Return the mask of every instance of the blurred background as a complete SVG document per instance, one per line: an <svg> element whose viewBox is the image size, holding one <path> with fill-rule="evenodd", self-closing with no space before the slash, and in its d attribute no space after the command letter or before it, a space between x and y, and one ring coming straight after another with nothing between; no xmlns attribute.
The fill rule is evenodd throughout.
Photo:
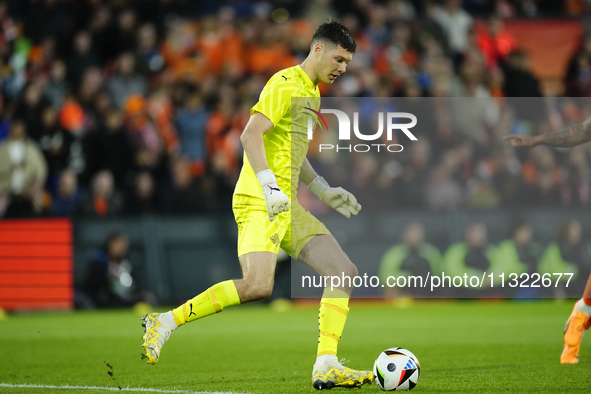
<svg viewBox="0 0 591 394"><path fill-rule="evenodd" d="M131 305L140 300L150 303L176 303L198 292L196 277L205 286L240 274L235 254L236 230L231 211L231 195L243 160L239 137L267 79L276 71L300 63L308 53L311 36L319 24L336 17L353 33L359 47L345 74L334 86L320 85L322 97L377 97L428 98L433 115L417 134L420 140L394 155L317 155L317 144L335 137L320 132L311 145L310 158L329 183L351 189L367 209L360 225L347 225L301 189L300 201L329 225L355 262L367 262L367 273L378 273L387 249L404 241L405 228L411 221L427 227L424 237L443 256L452 245L465 241L465 227L476 221L485 227L487 248L512 237L517 222L529 222L538 252L518 257L528 272L544 272L563 261L562 270L590 271L588 243L591 238L591 220L585 220L591 199L590 145L566 149L513 150L501 137L510 133L540 134L580 122L591 115L591 58L590 2L582 0L464 0L418 1L404 0L216 1L162 0L0 0L0 234L0 306L6 309L61 307L91 307ZM289 267L279 271L277 295L289 295ZM456 113L450 111L448 97L477 97ZM535 98L530 105L513 105L516 97ZM371 237L373 242L355 242L355 233ZM545 253L558 248L558 257L544 260ZM384 199L372 201L376 186ZM388 217L387 228L375 227Z"/></svg>

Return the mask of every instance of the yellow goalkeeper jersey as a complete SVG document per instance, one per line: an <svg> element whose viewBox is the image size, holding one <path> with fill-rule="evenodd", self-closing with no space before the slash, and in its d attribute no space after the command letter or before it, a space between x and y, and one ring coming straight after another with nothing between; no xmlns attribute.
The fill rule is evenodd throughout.
<svg viewBox="0 0 591 394"><path fill-rule="evenodd" d="M292 193L295 200L300 171L308 150L307 121L313 112L304 110L306 107L318 112L320 104L320 95L318 87L314 84L300 66L296 65L278 72L269 80L260 95L259 100L251 109L251 115L255 112L260 112L273 122L274 128L263 136L266 157L270 170L274 173L278 181L278 186L291 198ZM245 153L244 162L234 193L264 198L261 187ZM292 108L292 98L305 98L297 101L296 107Z"/></svg>

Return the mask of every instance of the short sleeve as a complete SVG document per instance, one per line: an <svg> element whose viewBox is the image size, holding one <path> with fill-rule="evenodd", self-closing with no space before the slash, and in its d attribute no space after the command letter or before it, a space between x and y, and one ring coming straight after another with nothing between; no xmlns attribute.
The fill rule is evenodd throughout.
<svg viewBox="0 0 591 394"><path fill-rule="evenodd" d="M265 87L261 93L259 100L251 109L251 116L255 111L261 113L271 120L271 121L275 127L281 119L289 110L291 106L291 98L297 87L293 82L274 82L271 80Z"/></svg>

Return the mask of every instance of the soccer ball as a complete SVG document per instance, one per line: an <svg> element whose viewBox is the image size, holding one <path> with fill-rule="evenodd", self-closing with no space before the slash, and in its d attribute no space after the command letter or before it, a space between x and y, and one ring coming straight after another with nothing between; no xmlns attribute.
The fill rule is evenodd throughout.
<svg viewBox="0 0 591 394"><path fill-rule="evenodd" d="M373 372L375 376L375 381L379 388L385 391L404 391L413 389L418 383L420 376L420 365L418 360L414 354L408 350L400 347L394 347L386 350L380 353L375 362L373 368Z"/></svg>

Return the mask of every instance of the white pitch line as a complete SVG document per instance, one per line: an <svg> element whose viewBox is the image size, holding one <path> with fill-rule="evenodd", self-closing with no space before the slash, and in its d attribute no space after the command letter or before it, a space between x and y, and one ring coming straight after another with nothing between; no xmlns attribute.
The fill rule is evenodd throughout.
<svg viewBox="0 0 591 394"><path fill-rule="evenodd" d="M22 384L0 383L0 387L13 388L34 388L45 389L88 390L122 391L137 392L163 393L182 394L239 394L241 393L223 392L211 392L199 391L177 390L171 390L150 388L134 387L122 387L122 388L106 386L80 386L64 385L60 386L54 385L26 384Z"/></svg>

